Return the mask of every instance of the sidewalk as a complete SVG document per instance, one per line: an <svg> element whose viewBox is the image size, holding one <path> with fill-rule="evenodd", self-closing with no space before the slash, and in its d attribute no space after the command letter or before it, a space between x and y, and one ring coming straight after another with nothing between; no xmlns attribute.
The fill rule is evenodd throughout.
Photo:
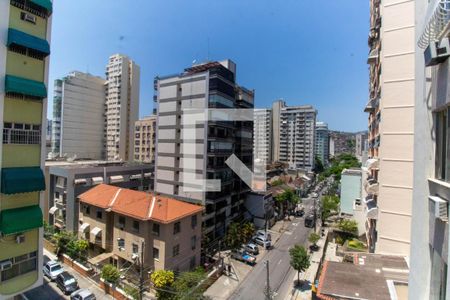
<svg viewBox="0 0 450 300"><path fill-rule="evenodd" d="M300 287L294 285L297 279L297 276L295 276L292 289L293 290L291 300L302 300L311 299L311 285L313 284L320 265L321 259L324 253L325 249L324 250L325 243L328 233L328 229L325 229L325 235L316 243L320 248L320 250L312 253L311 258L311 263L309 268L299 276L301 281L306 282Z"/></svg>

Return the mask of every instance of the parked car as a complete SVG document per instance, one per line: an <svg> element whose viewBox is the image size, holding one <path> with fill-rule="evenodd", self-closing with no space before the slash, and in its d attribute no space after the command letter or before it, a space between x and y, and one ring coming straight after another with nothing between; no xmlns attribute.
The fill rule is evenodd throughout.
<svg viewBox="0 0 450 300"><path fill-rule="evenodd" d="M235 250L231 252L231 257L236 260L241 261L250 265L255 265L256 263L256 258L244 250L242 249L238 249L240 250Z"/></svg>
<svg viewBox="0 0 450 300"><path fill-rule="evenodd" d="M304 209L300 209L296 211L295 214L297 217L301 217L305 214Z"/></svg>
<svg viewBox="0 0 450 300"><path fill-rule="evenodd" d="M44 275L48 277L51 281L54 281L60 273L61 274L64 270L60 263L56 261L52 260L50 261L49 261L44 265L43 270Z"/></svg>
<svg viewBox="0 0 450 300"><path fill-rule="evenodd" d="M315 191L313 194L312 192L312 197L315 198L317 198L319 196Z"/></svg>
<svg viewBox="0 0 450 300"><path fill-rule="evenodd" d="M78 290L79 288L78 283L74 276L72 276L69 272L65 271L63 272L57 276L56 280L55 280L58 287L63 293L67 295L72 293Z"/></svg>
<svg viewBox="0 0 450 300"><path fill-rule="evenodd" d="M265 249L269 249L271 246L271 241L265 238L266 237L259 236L255 236L254 238L253 236L253 241L257 244L265 248Z"/></svg>
<svg viewBox="0 0 450 300"><path fill-rule="evenodd" d="M70 299L73 300L96 300L96 296L90 291L87 289L79 289L71 294Z"/></svg>
<svg viewBox="0 0 450 300"><path fill-rule="evenodd" d="M316 220L315 221L315 216L312 214L311 214L306 217L304 222L304 226L310 228L314 228Z"/></svg>
<svg viewBox="0 0 450 300"><path fill-rule="evenodd" d="M259 230L256 232L256 236L262 237L270 241L273 239L271 239L271 235L270 233L266 233L266 231L264 230Z"/></svg>
<svg viewBox="0 0 450 300"><path fill-rule="evenodd" d="M256 244L252 243L248 243L243 246L243 249L249 253L254 255L258 255L259 253L259 248Z"/></svg>

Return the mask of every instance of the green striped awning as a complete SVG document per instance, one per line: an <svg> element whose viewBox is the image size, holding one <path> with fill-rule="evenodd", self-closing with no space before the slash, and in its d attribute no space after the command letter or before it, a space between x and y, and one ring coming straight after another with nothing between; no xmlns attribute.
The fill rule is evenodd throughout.
<svg viewBox="0 0 450 300"><path fill-rule="evenodd" d="M44 83L23 78L10 75L5 75L5 91L6 93L10 92L30 96L45 98L47 97L47 91L46 87Z"/></svg>
<svg viewBox="0 0 450 300"><path fill-rule="evenodd" d="M18 30L17 29L9 28L8 33L7 46L13 45L17 45L21 46L38 51L46 55L50 55L50 46L47 40L43 39L37 37Z"/></svg>
<svg viewBox="0 0 450 300"><path fill-rule="evenodd" d="M49 0L31 0L29 1L37 5L42 7L48 11L50 14L52 11L52 2Z"/></svg>
<svg viewBox="0 0 450 300"><path fill-rule="evenodd" d="M11 194L41 191L45 190L45 179L42 171L40 167L19 167L17 168L3 168L1 171L1 193L6 194Z"/></svg>
<svg viewBox="0 0 450 300"><path fill-rule="evenodd" d="M0 232L5 235L15 234L23 232L42 227L43 225L43 216L41 208L37 204L32 206L21 207L17 208L4 210L0 212Z"/></svg>

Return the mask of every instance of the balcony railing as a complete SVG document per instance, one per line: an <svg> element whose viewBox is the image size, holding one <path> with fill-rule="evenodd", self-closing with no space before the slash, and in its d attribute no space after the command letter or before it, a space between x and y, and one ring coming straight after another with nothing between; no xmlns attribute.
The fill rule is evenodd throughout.
<svg viewBox="0 0 450 300"><path fill-rule="evenodd" d="M432 0L429 5L425 20L423 32L418 42L418 46L424 50L431 42L435 41L441 37L449 28L450 16L450 0Z"/></svg>

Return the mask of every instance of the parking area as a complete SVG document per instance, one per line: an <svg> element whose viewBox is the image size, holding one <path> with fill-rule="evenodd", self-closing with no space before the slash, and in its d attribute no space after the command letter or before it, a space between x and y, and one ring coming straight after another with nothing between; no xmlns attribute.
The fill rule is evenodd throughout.
<svg viewBox="0 0 450 300"><path fill-rule="evenodd" d="M33 300L36 299L56 300L57 299L70 299L70 296L64 295L60 289L57 286L55 282L51 282L48 278L44 276L44 281L43 285L27 292L23 295L25 299ZM77 279L80 288L89 290L95 294L97 300L109 299L113 299L113 297L107 294L95 284L95 282L81 275L69 266L63 265L64 270L68 271L72 275ZM53 254L44 249L44 265L50 260L55 260L56 258Z"/></svg>

